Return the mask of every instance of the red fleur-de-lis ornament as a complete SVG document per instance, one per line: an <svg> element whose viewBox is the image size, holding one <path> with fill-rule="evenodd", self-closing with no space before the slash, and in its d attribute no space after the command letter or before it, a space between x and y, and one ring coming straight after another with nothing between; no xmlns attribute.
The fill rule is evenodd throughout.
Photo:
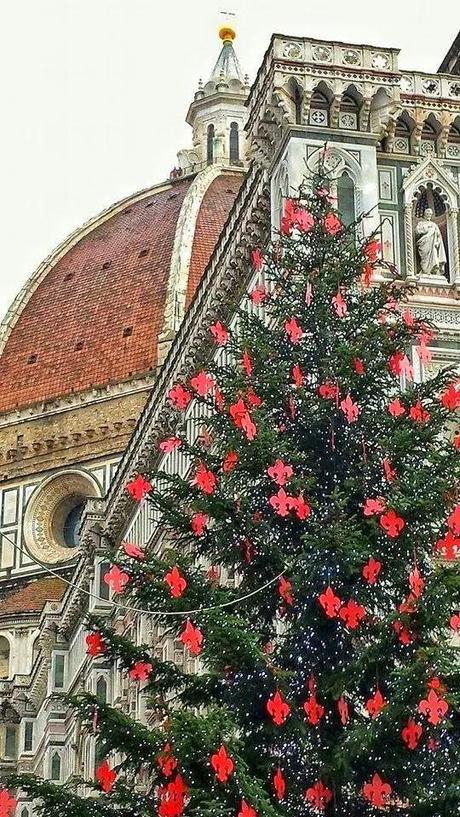
<svg viewBox="0 0 460 817"><path fill-rule="evenodd" d="M317 700L315 691L312 693L303 704L303 708L307 717L307 720L311 725L316 726L319 724L325 713L325 709Z"/></svg>
<svg viewBox="0 0 460 817"><path fill-rule="evenodd" d="M220 321L216 321L209 329L217 345L226 345L229 339L229 333L227 329L223 325Z"/></svg>
<svg viewBox="0 0 460 817"><path fill-rule="evenodd" d="M291 607L294 603L294 598L292 592L292 586L291 582L285 579L284 576L281 576L278 587L279 594L285 603Z"/></svg>
<svg viewBox="0 0 460 817"><path fill-rule="evenodd" d="M337 707L341 723L344 727L348 723L349 719L349 707L347 701L343 695L337 700Z"/></svg>
<svg viewBox="0 0 460 817"><path fill-rule="evenodd" d="M200 629L194 626L190 619L188 618L184 629L180 636L180 639L184 645L188 647L190 651L193 655L197 655L201 653L203 641L203 635Z"/></svg>
<svg viewBox="0 0 460 817"><path fill-rule="evenodd" d="M420 598L423 592L425 586L425 582L416 566L411 572L409 576L409 585L412 592L415 598Z"/></svg>
<svg viewBox="0 0 460 817"><path fill-rule="evenodd" d="M193 483L198 486L203 493L210 495L214 492L217 483L217 479L215 475L211 470L207 469L205 463L200 462L197 469Z"/></svg>
<svg viewBox="0 0 460 817"><path fill-rule="evenodd" d="M334 310L339 318L343 318L347 313L347 305L339 289L336 295L332 297L332 303Z"/></svg>
<svg viewBox="0 0 460 817"><path fill-rule="evenodd" d="M360 412L360 407L352 399L349 393L346 398L340 402L340 407L346 418L348 423L351 424L357 420Z"/></svg>
<svg viewBox="0 0 460 817"><path fill-rule="evenodd" d="M452 615L450 619L449 624L452 630L456 632L460 629L460 614L456 613Z"/></svg>
<svg viewBox="0 0 460 817"><path fill-rule="evenodd" d="M394 398L388 405L388 410L391 415L395 418L397 418L405 414L405 409L401 402L399 398Z"/></svg>
<svg viewBox="0 0 460 817"><path fill-rule="evenodd" d="M429 723L436 726L444 719L447 714L449 707L447 701L444 699L439 697L434 689L431 689L426 698L421 701L418 706L418 711L426 717Z"/></svg>
<svg viewBox="0 0 460 817"><path fill-rule="evenodd" d="M180 411L184 411L192 399L192 394L181 384L177 384L171 388L168 393L168 397L170 401L175 408Z"/></svg>
<svg viewBox="0 0 460 817"><path fill-rule="evenodd" d="M127 483L126 489L132 498L139 502L151 491L152 487L151 483L142 475L138 474L136 478Z"/></svg>
<svg viewBox="0 0 460 817"><path fill-rule="evenodd" d="M194 390L199 396L204 397L214 388L215 382L213 378L205 371L201 370L190 380L190 384Z"/></svg>
<svg viewBox="0 0 460 817"><path fill-rule="evenodd" d="M218 751L211 756L210 761L212 767L219 781L220 782L226 784L234 769L234 763L232 759L228 754L225 746L222 744Z"/></svg>
<svg viewBox="0 0 460 817"><path fill-rule="evenodd" d="M156 758L157 763L161 771L165 777L170 777L173 773L177 767L177 762L176 758L172 755L170 743L166 743L162 751Z"/></svg>
<svg viewBox="0 0 460 817"><path fill-rule="evenodd" d="M391 538L395 538L399 536L405 525L404 519L397 514L395 510L391 509L381 516L379 522L382 528Z"/></svg>
<svg viewBox="0 0 460 817"><path fill-rule="evenodd" d="M111 588L114 593L122 593L129 582L130 578L128 574L123 571L116 565L113 565L109 571L105 573L103 578L105 583Z"/></svg>
<svg viewBox="0 0 460 817"><path fill-rule="evenodd" d="M281 459L277 459L273 465L267 468L267 472L271 479L275 481L277 485L282 486L286 485L287 481L291 478L293 474L293 470L291 466L284 463Z"/></svg>
<svg viewBox="0 0 460 817"><path fill-rule="evenodd" d="M284 323L284 327L285 331L289 338L292 344L297 344L301 340L304 335L304 331L299 325L295 317L292 317Z"/></svg>
<svg viewBox="0 0 460 817"><path fill-rule="evenodd" d="M286 790L286 782L281 768L278 766L273 776L273 787L277 798L280 802L284 799Z"/></svg>
<svg viewBox="0 0 460 817"><path fill-rule="evenodd" d="M266 705L267 711L276 726L282 726L287 719L290 713L290 708L286 701L283 698L279 690L277 690L272 697L268 700Z"/></svg>
<svg viewBox="0 0 460 817"><path fill-rule="evenodd" d="M356 629L365 617L366 613L366 609L361 605L357 603L354 599L350 599L347 603L342 606L339 611L339 616L344 622L349 629Z"/></svg>
<svg viewBox="0 0 460 817"><path fill-rule="evenodd" d="M263 256L261 251L259 247L252 249L251 255L251 259L253 267L256 271L260 271L263 266Z"/></svg>
<svg viewBox="0 0 460 817"><path fill-rule="evenodd" d="M373 696L370 697L366 702L365 706L367 710L373 719L376 719L380 714L383 709L386 705L386 702L378 686Z"/></svg>
<svg viewBox="0 0 460 817"><path fill-rule="evenodd" d="M178 437L170 437L160 442L159 447L162 452L166 454L170 453L178 448L182 445L182 440Z"/></svg>
<svg viewBox="0 0 460 817"><path fill-rule="evenodd" d="M168 585L170 589L171 596L175 598L180 598L187 587L187 583L185 579L181 574L177 566L174 566L165 576L165 581Z"/></svg>
<svg viewBox="0 0 460 817"><path fill-rule="evenodd" d="M191 522L191 526L192 530L196 536L202 536L206 530L209 519L208 515L204 513L200 512L196 512L192 517Z"/></svg>
<svg viewBox="0 0 460 817"><path fill-rule="evenodd" d="M363 795L372 805L380 808L385 806L392 791L392 786L381 779L380 775L376 773L370 782L364 784L363 789Z"/></svg>
<svg viewBox="0 0 460 817"><path fill-rule="evenodd" d="M7 789L0 789L0 817L14 817L15 810L17 805L17 800L11 796Z"/></svg>
<svg viewBox="0 0 460 817"><path fill-rule="evenodd" d="M333 591L332 587L328 586L324 592L319 597L319 602L325 613L328 618L336 618L342 605L342 601Z"/></svg>
<svg viewBox="0 0 460 817"><path fill-rule="evenodd" d="M449 530L444 538L439 539L436 543L436 548L447 561L454 561L460 553L460 538L457 538L451 530Z"/></svg>
<svg viewBox="0 0 460 817"><path fill-rule="evenodd" d="M137 559L142 562L145 558L145 554L144 550L140 548L140 547L133 543L127 542L123 542L123 548L126 555L131 558Z"/></svg>
<svg viewBox="0 0 460 817"><path fill-rule="evenodd" d="M403 728L401 733L402 739L409 749L413 751L417 748L418 744L423 733L423 729L414 719L410 718L404 728Z"/></svg>
<svg viewBox="0 0 460 817"><path fill-rule="evenodd" d="M90 633L86 636L87 654L93 657L96 657L103 654L107 651L107 647L100 632L94 632Z"/></svg>
<svg viewBox="0 0 460 817"><path fill-rule="evenodd" d="M332 791L320 780L307 789L305 793L305 798L313 808L321 812L324 811L327 805L332 798Z"/></svg>
<svg viewBox="0 0 460 817"><path fill-rule="evenodd" d="M280 488L277 494L272 495L268 500L269 503L272 507L277 515L284 517L288 516L290 512L291 508L291 502L290 504L291 497L288 496L284 488Z"/></svg>
<svg viewBox="0 0 460 817"><path fill-rule="evenodd" d="M229 473L234 470L238 462L239 458L237 453L233 451L229 451L225 456L222 463L222 469L224 473Z"/></svg>
<svg viewBox="0 0 460 817"><path fill-rule="evenodd" d="M367 498L364 503L363 508L363 514L367 517L380 514L384 512L385 508L385 501L381 496L376 498Z"/></svg>
<svg viewBox="0 0 460 817"><path fill-rule="evenodd" d="M255 305L259 305L263 303L269 297L269 293L267 292L266 288L262 283L253 288L249 294L250 299Z"/></svg>
<svg viewBox="0 0 460 817"><path fill-rule="evenodd" d="M258 817L257 813L253 807L251 806L243 799L241 802L240 810L239 811L237 817Z"/></svg>
<svg viewBox="0 0 460 817"><path fill-rule="evenodd" d="M377 581L381 571L382 567L382 563L370 556L368 562L363 566L362 570L362 574L364 578L369 585L375 585Z"/></svg>
<svg viewBox="0 0 460 817"><path fill-rule="evenodd" d="M153 670L153 666L150 662L140 661L136 661L133 665L129 671L129 676L132 680L142 682L148 680L150 675Z"/></svg>
<svg viewBox="0 0 460 817"><path fill-rule="evenodd" d="M117 778L117 771L110 769L108 762L105 759L100 765L96 771L96 778L100 785L103 791L107 793L110 792Z"/></svg>
<svg viewBox="0 0 460 817"><path fill-rule="evenodd" d="M299 364L294 364L292 368L292 378L296 389L300 388L304 385L305 379Z"/></svg>

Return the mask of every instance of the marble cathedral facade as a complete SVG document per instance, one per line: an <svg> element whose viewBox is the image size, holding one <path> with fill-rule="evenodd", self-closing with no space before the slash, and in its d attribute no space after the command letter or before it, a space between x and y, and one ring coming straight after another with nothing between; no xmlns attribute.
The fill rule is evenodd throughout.
<svg viewBox="0 0 460 817"><path fill-rule="evenodd" d="M193 298L166 337L169 351L150 383L145 404L122 455L102 457L92 469L73 464L68 480L86 479L78 488L78 496L88 496L70 570L58 574L72 582L30 618L0 615L0 672L1 714L0 771L15 768L34 771L62 783L74 774L93 777L98 750L94 736L82 730L64 704L52 696L54 692L89 690L148 723L152 715L141 689L105 663L103 657L92 661L86 656L84 614L88 610L115 617L118 628L151 645L153 653L183 663L187 660L181 647L164 636L150 616L129 614L117 607L103 583L105 542L129 541L161 549L162 531L147 505L135 505L124 488L130 477L160 467L185 473L189 467L179 450L163 456L157 447L172 419L167 394L171 382L185 380L194 370L196 356L209 348L208 327L217 317L231 322L228 297L259 281L248 263L251 248L267 240L269 222L276 231L285 198L301 183L306 169L315 170L321 154L332 176L341 211L350 221L365 212L364 232L381 231L383 259L415 284L411 308L438 326L431 364L426 365L411 351L417 378L428 378L437 367L460 360L460 41L458 37L436 74L400 71L396 49L273 35L252 88L240 84L231 89L230 119L246 129L238 158L242 181ZM2 494L2 530L20 544L29 565L35 557L59 570L69 553L45 553L50 508L65 501L66 485L57 485L58 498L37 492L35 483L24 473L15 488L10 472ZM207 86L201 86L188 119L194 128L194 148L181 152L176 177L197 179L197 167L204 163L208 173L225 149L225 138L219 140L203 113ZM32 817L33 804L20 804L20 817ZM5 577L11 583L23 564L16 563ZM224 135L222 99L215 101ZM243 112L237 99L248 98ZM194 417L197 409L192 402L188 410Z"/></svg>

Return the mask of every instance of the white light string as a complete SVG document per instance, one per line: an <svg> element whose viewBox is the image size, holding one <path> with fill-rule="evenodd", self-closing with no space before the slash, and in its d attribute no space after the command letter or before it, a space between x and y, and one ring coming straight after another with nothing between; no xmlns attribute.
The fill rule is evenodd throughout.
<svg viewBox="0 0 460 817"><path fill-rule="evenodd" d="M286 571L286 567L276 576L257 589L238 598L224 603L208 607L189 610L177 611L145 610L141 608L120 604L112 600L105 599L81 587L75 583L64 578L57 572L34 557L35 563L52 576L59 579L68 586L76 589L80 592L106 605L129 612L137 613L154 616L181 617L210 612L232 606L244 601L262 592L280 579ZM19 545L9 538L7 534L3 533L2 536L18 551L24 555L29 555Z"/></svg>

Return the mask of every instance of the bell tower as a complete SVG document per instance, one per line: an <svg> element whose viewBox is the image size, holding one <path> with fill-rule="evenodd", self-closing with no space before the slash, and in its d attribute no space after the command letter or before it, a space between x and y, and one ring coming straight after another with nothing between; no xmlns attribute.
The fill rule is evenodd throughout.
<svg viewBox="0 0 460 817"><path fill-rule="evenodd" d="M224 25L219 31L219 37L222 43L221 50L210 77L204 85L201 80L188 111L186 121L193 129L193 148L181 150L178 154L179 166L183 173L198 171L209 165L217 164L223 166L244 166L246 159L246 141L244 129L247 114L245 104L249 91L248 77L243 75L234 47L235 31L230 25Z"/></svg>

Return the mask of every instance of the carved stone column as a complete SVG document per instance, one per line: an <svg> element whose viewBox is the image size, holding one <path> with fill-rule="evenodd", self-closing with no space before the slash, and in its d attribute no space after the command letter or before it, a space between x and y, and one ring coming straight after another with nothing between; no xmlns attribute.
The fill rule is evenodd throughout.
<svg viewBox="0 0 460 817"><path fill-rule="evenodd" d="M457 288L460 289L460 261L459 238L459 231L458 208L451 208L449 211L450 228L450 233L452 237L452 244L451 261L453 268L451 275L451 279Z"/></svg>
<svg viewBox="0 0 460 817"><path fill-rule="evenodd" d="M405 236L406 258L406 266L407 278L414 280L416 279L416 270L414 254L413 228L412 219L412 203L406 203L404 210L404 228Z"/></svg>

